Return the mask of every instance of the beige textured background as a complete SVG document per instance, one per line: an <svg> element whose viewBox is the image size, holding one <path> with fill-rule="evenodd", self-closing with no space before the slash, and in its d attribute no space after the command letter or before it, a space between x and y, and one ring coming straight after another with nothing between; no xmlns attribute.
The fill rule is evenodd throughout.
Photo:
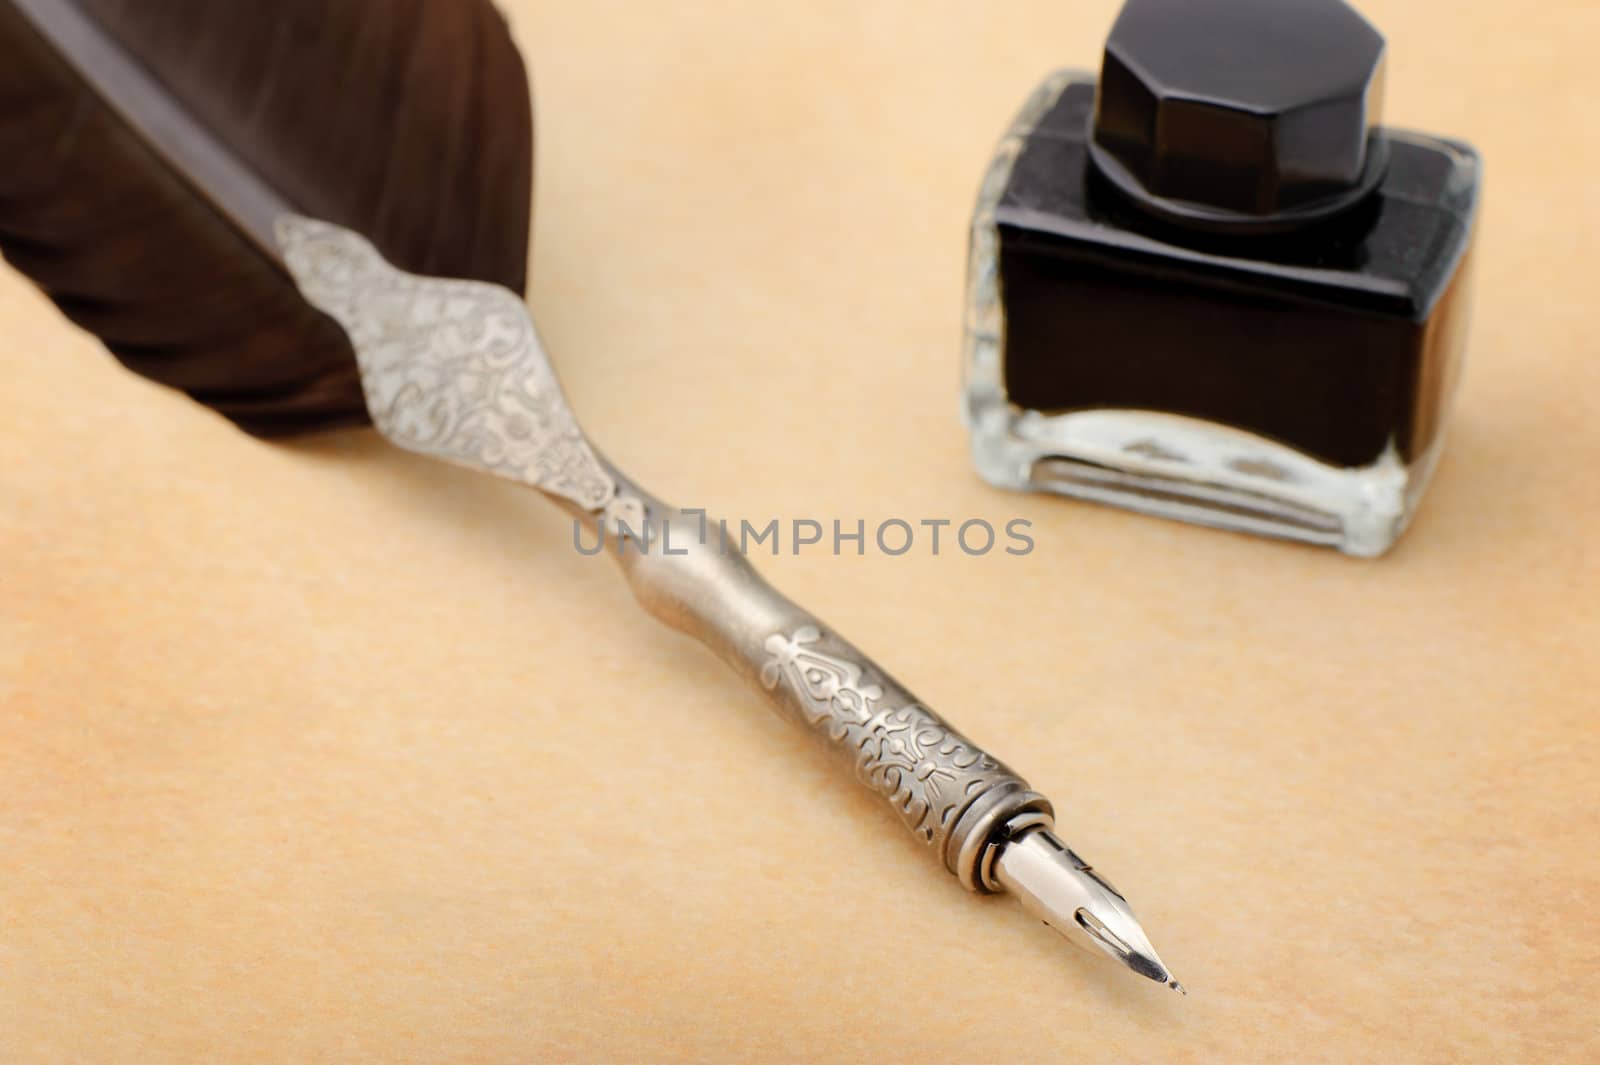
<svg viewBox="0 0 1600 1065"><path fill-rule="evenodd" d="M0 442L0 1060L8 1063L685 1061L1585 1062L1598 1060L1600 688L1600 373L1595 356L1600 5L1367 1L1391 41L1390 120L1474 139L1490 160L1476 329L1452 443L1419 523L1394 556L1375 564L986 488L970 473L955 415L965 219L990 146L1027 91L1054 65L1095 62L1112 2L510 3L536 77L542 127L533 303L581 417L616 458L662 495L736 516L1031 518L1040 546L1031 558L780 558L768 572L1058 799L1069 839L1126 891L1193 996L1185 1000L1075 953L1001 900L971 898L703 652L641 616L607 563L574 558L565 519L529 494L400 455L362 434L270 447L122 371L13 273L0 272L0 373L9 384Z"/></svg>

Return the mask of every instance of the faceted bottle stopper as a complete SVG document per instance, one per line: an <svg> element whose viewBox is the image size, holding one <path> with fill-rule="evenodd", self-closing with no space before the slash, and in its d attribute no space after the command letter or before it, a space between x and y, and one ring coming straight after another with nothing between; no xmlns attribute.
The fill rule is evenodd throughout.
<svg viewBox="0 0 1600 1065"><path fill-rule="evenodd" d="M1097 169L1137 205L1168 221L1213 230L1282 230L1327 217L1357 203L1381 181L1387 161L1386 141L1376 131L1381 109L1385 44L1382 34L1342 0L1127 0L1106 44L1090 148Z"/></svg>

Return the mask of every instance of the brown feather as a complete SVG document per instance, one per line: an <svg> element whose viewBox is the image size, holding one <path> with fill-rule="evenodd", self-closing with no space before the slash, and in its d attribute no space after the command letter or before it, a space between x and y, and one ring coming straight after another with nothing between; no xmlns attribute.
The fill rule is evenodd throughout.
<svg viewBox="0 0 1600 1065"><path fill-rule="evenodd" d="M526 75L504 22L487 0L276 0L271 5L211 0L79 0L78 7L202 130L230 153L284 208L357 229L403 269L431 275L475 278L523 289L530 213L533 135ZM98 335L128 368L187 393L258 435L285 435L363 422L367 415L349 342L337 325L305 303L270 251L270 240L224 208L227 197L131 126L14 0L0 2L0 252L44 289L73 321Z"/></svg>

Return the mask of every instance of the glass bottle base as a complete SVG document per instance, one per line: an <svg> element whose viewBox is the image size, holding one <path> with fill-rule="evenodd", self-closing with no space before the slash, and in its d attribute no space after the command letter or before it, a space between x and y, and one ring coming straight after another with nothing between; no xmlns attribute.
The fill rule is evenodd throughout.
<svg viewBox="0 0 1600 1065"><path fill-rule="evenodd" d="M1332 467L1287 447L1249 433L1177 415L1144 411L1098 410L1052 415L1017 410L1002 402L969 406L973 461L980 474L993 485L1020 490L1041 491L1116 505L1141 513L1229 530L1334 547L1352 556L1372 558L1384 554L1404 532L1435 464L1438 446L1407 466L1392 447L1370 466L1353 469Z"/></svg>

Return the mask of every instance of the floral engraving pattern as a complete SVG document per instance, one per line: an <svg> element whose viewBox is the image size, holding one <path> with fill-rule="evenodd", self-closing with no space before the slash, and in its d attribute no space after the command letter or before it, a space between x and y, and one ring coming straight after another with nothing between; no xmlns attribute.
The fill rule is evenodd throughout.
<svg viewBox="0 0 1600 1065"><path fill-rule="evenodd" d="M861 665L821 650L822 633L809 625L788 636L776 633L764 643L770 657L761 671L761 683L773 692L786 680L808 725L821 729L834 744L853 753L858 780L888 799L912 833L942 850L957 819L973 798L998 784L1016 780L1008 770L929 711L915 704L897 708L880 708L884 686L866 680Z"/></svg>
<svg viewBox="0 0 1600 1065"><path fill-rule="evenodd" d="M288 216L278 222L277 235L287 265L303 295L345 328L357 357L369 409L378 432L401 447L505 477L570 500L590 511L601 510L617 493L614 480L595 455L569 409L522 300L506 288L480 282L419 277L395 269L360 235L332 224Z"/></svg>

